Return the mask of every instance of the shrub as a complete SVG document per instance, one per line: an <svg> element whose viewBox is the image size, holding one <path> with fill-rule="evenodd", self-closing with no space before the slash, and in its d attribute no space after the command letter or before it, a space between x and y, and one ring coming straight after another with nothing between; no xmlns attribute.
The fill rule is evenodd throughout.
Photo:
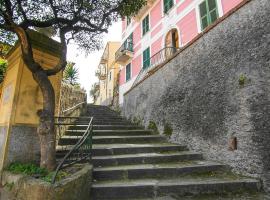
<svg viewBox="0 0 270 200"><path fill-rule="evenodd" d="M173 130L170 124L169 123L165 123L164 127L164 131L163 134L169 136L171 136L173 132Z"/></svg>
<svg viewBox="0 0 270 200"><path fill-rule="evenodd" d="M154 121L150 121L148 125L148 129L149 129L153 130L155 134L159 134L158 128L157 127Z"/></svg>

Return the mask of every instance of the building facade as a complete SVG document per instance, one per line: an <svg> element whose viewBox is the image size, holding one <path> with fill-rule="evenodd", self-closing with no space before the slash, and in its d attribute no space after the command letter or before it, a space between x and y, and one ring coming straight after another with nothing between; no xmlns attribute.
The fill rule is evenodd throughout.
<svg viewBox="0 0 270 200"><path fill-rule="evenodd" d="M99 78L98 89L96 93L96 98L94 103L97 105L111 105L113 100L115 87L118 85L118 81L117 77L120 69L120 65L115 62L115 55L116 51L120 48L120 42L108 42L99 63L98 69L96 73L97 77Z"/></svg>
<svg viewBox="0 0 270 200"><path fill-rule="evenodd" d="M147 69L158 64L158 63L163 62L168 58L176 51L180 48L186 45L200 33L204 31L206 28L239 4L244 0L149 0L136 16L132 18L125 18L122 22L122 40L120 49L116 52L116 62L120 64L121 66L119 82L119 105L123 104L123 96L132 86L140 74Z"/></svg>

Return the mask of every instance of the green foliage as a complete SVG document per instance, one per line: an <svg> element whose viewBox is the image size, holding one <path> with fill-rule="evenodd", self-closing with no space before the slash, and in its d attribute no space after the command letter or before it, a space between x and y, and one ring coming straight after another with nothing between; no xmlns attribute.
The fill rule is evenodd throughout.
<svg viewBox="0 0 270 200"><path fill-rule="evenodd" d="M140 126L138 125L142 125L142 119L141 121L140 117L135 117L137 116L133 117L132 122L134 124Z"/></svg>
<svg viewBox="0 0 270 200"><path fill-rule="evenodd" d="M157 127L154 121L150 121L148 125L148 129L149 129L153 130L155 134L159 134L158 128Z"/></svg>
<svg viewBox="0 0 270 200"><path fill-rule="evenodd" d="M98 96L97 92L100 90L100 86L99 83L94 83L96 84L92 85L90 92L90 96L93 98L94 102L96 101Z"/></svg>
<svg viewBox="0 0 270 200"><path fill-rule="evenodd" d="M0 83L4 80L4 76L7 68L7 61L5 60L0 58Z"/></svg>
<svg viewBox="0 0 270 200"><path fill-rule="evenodd" d="M126 1L121 1L120 8L120 14L123 16L132 16L136 15L139 10L144 6L146 5L147 1L145 0L124 0Z"/></svg>
<svg viewBox="0 0 270 200"><path fill-rule="evenodd" d="M56 177L56 182L61 180L68 176L69 175L68 173L63 171L59 171L59 172ZM51 172L49 173L45 176L41 178L43 181L47 182L51 182L55 173L56 172Z"/></svg>
<svg viewBox="0 0 270 200"><path fill-rule="evenodd" d="M51 172L47 172L49 171L44 168L41 168L33 164L32 164L13 163L6 169L12 173L21 174L38 177L43 180L47 182L51 182L53 177L55 173L55 171ZM59 171L58 175L57 173L56 181L60 181L61 180L69 175L70 174L64 171Z"/></svg>
<svg viewBox="0 0 270 200"><path fill-rule="evenodd" d="M66 68L65 68L63 77L65 81L69 84L74 85L72 86L78 85L78 81L79 75L78 69L75 67L75 63L68 62Z"/></svg>
<svg viewBox="0 0 270 200"><path fill-rule="evenodd" d="M242 86L245 84L246 80L246 76L243 74L241 74L239 78L239 85Z"/></svg>
<svg viewBox="0 0 270 200"><path fill-rule="evenodd" d="M173 130L170 124L169 123L165 123L164 128L163 134L169 136L171 136L173 132Z"/></svg>
<svg viewBox="0 0 270 200"><path fill-rule="evenodd" d="M11 50L12 46L8 44L2 43L0 41L0 57L5 57L7 53Z"/></svg>
<svg viewBox="0 0 270 200"><path fill-rule="evenodd" d="M32 176L32 175L36 175L45 176L49 173L48 172L45 168L41 168L33 164L25 164L17 163L13 163L6 169L9 171L15 173L19 173Z"/></svg>

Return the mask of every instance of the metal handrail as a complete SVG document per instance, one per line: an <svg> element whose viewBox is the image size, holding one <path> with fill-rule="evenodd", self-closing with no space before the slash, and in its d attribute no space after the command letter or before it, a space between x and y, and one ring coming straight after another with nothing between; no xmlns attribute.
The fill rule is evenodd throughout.
<svg viewBox="0 0 270 200"><path fill-rule="evenodd" d="M65 168L65 167L73 165L80 162L88 159L90 162L91 158L92 143L93 129L93 117L91 117L86 130L83 135L79 140L73 147L64 157L57 167L54 175L52 179L52 184L54 184L56 180L57 175L61 169ZM74 159L72 159L72 156L74 156ZM83 149L85 148L86 146L86 149Z"/></svg>
<svg viewBox="0 0 270 200"><path fill-rule="evenodd" d="M149 62L150 63L149 66L144 68L142 67L134 82L133 83L132 87L134 86L145 77L148 73L150 71L156 67L159 66L164 63L175 55L180 49L175 47L165 47L148 59L149 60L144 61L145 63Z"/></svg>
<svg viewBox="0 0 270 200"><path fill-rule="evenodd" d="M80 103L79 103L74 106L63 111L61 112L64 114L72 110L73 111L79 107L81 105L85 104L86 102L85 101Z"/></svg>

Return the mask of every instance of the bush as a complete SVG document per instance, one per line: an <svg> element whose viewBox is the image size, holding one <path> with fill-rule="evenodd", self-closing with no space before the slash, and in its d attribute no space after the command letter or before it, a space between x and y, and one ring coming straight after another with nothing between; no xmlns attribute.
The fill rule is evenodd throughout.
<svg viewBox="0 0 270 200"><path fill-rule="evenodd" d="M157 127L154 121L150 121L148 125L148 129L149 129L153 130L155 134L159 134L158 128Z"/></svg>
<svg viewBox="0 0 270 200"><path fill-rule="evenodd" d="M166 123L165 122L164 129L164 135L171 136L173 132L173 130L170 124Z"/></svg>

